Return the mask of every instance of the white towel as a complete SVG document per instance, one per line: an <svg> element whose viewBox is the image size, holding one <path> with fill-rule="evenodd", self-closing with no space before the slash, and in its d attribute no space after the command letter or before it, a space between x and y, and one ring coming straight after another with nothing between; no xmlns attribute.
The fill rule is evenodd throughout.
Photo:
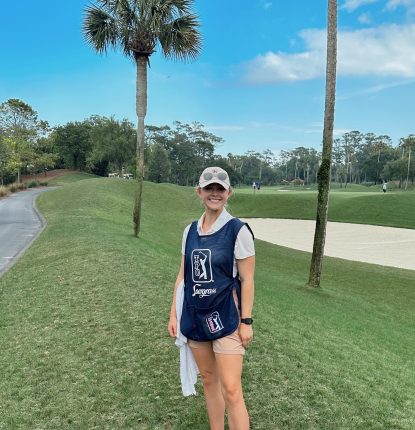
<svg viewBox="0 0 415 430"><path fill-rule="evenodd" d="M177 326L177 331L175 344L180 348L180 377L183 395L185 396L196 395L195 385L197 381L197 375L199 372L191 350L187 343L187 338L180 332L180 321L182 312L184 297L184 282L182 281L179 285L176 292L176 304Z"/></svg>

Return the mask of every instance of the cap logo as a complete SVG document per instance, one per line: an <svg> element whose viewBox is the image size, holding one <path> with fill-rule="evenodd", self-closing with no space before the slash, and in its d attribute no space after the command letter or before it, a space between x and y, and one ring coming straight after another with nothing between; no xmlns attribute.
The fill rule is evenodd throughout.
<svg viewBox="0 0 415 430"><path fill-rule="evenodd" d="M202 173L199 180L199 186L203 188L211 183L215 182L215 178L217 180L216 182L224 186L225 189L228 189L230 186L230 181L227 172L219 167L207 167Z"/></svg>

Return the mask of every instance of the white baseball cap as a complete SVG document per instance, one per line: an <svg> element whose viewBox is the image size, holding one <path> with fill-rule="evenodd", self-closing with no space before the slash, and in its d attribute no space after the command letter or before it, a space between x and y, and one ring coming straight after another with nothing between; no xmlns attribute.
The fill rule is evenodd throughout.
<svg viewBox="0 0 415 430"><path fill-rule="evenodd" d="M230 181L228 173L223 169L219 167L207 167L202 173L199 179L199 187L203 188L213 183L221 184L227 191L230 187Z"/></svg>

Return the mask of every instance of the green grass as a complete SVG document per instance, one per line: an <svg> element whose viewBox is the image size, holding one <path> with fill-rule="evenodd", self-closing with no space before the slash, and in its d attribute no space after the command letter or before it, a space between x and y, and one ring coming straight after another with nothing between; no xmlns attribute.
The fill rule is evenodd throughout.
<svg viewBox="0 0 415 430"><path fill-rule="evenodd" d="M303 187L299 186L285 185L263 186L259 191L255 191L255 194L274 194L281 191L302 192L317 191L317 184L311 184ZM331 183L330 190L336 192L375 192L377 193L382 192L382 185L370 186L366 186L358 184L348 184L347 188L341 187L339 183ZM251 186L243 186L234 188L238 193L250 194L254 194L254 192Z"/></svg>
<svg viewBox="0 0 415 430"><path fill-rule="evenodd" d="M370 224L408 228L415 228L415 218L414 214L415 202L415 192L384 193L379 192L333 191L330 196L329 215L329 221ZM317 199L317 193L310 191L282 191L266 189L264 194L262 190L254 194L245 190L236 189L230 203L232 211L243 217L258 217L300 219L315 219Z"/></svg>
<svg viewBox="0 0 415 430"><path fill-rule="evenodd" d="M201 213L200 205L190 188L145 183L142 234L139 240L132 237L131 217L134 182L106 179L87 179L44 194L38 199L38 206L48 221L48 227L17 264L0 281L0 376L0 429L149 429L206 430L208 426L199 384L197 397L182 399L178 373L178 352L166 331L172 288L179 264L181 234L185 225ZM295 429L413 429L415 425L414 343L415 272L326 258L322 289L315 292L305 288L310 255L257 241L257 255L255 321L255 339L246 356L244 375L245 394L254 430ZM236 213L240 195L232 206Z"/></svg>
<svg viewBox="0 0 415 430"><path fill-rule="evenodd" d="M58 176L48 181L48 185L52 186L57 185L63 185L68 184L82 180L86 179L97 178L97 176L83 172L73 172L75 173L70 173L62 175L63 176Z"/></svg>

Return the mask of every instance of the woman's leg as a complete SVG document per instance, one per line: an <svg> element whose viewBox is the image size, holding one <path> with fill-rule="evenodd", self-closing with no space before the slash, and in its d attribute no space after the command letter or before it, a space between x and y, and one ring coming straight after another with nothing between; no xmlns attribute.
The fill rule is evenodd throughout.
<svg viewBox="0 0 415 430"><path fill-rule="evenodd" d="M223 398L219 376L216 364L215 355L213 351L211 342L209 342L199 348L191 348L202 379L205 397L211 430L224 430L224 423L225 403Z"/></svg>
<svg viewBox="0 0 415 430"><path fill-rule="evenodd" d="M216 362L223 394L228 414L228 422L230 430L249 430L249 418L243 396L241 378L242 373L243 355L235 354L226 354L216 353Z"/></svg>

